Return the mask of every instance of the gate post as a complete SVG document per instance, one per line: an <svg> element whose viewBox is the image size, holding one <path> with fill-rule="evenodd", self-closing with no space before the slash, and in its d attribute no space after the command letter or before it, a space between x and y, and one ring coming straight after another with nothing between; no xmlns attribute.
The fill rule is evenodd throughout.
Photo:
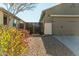
<svg viewBox="0 0 79 59"><path fill-rule="evenodd" d="M24 21L24 30L26 30L26 23Z"/></svg>

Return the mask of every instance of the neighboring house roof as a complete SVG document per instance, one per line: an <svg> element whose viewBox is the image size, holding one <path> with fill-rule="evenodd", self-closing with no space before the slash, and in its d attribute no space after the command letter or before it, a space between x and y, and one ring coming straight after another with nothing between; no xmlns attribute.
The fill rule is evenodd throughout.
<svg viewBox="0 0 79 59"><path fill-rule="evenodd" d="M43 10L40 20L41 21L42 21L46 14L47 15L49 16L52 15L79 15L79 3L62 3L60 4L59 4L50 8L49 8L45 10ZM47 17L48 16L46 16L46 17Z"/></svg>
<svg viewBox="0 0 79 59"><path fill-rule="evenodd" d="M15 19L20 20L24 22L23 20L16 16L10 12L1 7L0 6L0 11L1 11L13 17L13 18L17 18Z"/></svg>

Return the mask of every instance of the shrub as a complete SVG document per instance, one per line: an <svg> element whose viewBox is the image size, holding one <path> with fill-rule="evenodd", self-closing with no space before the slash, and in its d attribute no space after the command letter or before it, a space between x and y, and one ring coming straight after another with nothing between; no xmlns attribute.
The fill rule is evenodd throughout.
<svg viewBox="0 0 79 59"><path fill-rule="evenodd" d="M28 51L28 44L26 38L27 37L29 37L29 35L26 30L18 29L17 29L13 27L4 26L0 26L0 55L12 56L15 55L20 55L27 51Z"/></svg>

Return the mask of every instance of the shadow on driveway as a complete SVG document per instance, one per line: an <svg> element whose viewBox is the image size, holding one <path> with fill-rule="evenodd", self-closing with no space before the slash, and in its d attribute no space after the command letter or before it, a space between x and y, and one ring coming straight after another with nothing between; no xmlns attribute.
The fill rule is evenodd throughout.
<svg viewBox="0 0 79 59"><path fill-rule="evenodd" d="M45 48L48 55L59 56L74 56L73 52L63 44L54 37L52 36L42 36L42 40Z"/></svg>

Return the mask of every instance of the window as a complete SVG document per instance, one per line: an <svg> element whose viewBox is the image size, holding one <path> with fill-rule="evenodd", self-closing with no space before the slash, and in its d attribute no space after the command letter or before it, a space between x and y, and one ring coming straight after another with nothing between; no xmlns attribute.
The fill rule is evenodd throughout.
<svg viewBox="0 0 79 59"><path fill-rule="evenodd" d="M13 26L16 27L16 20L13 21Z"/></svg>
<svg viewBox="0 0 79 59"><path fill-rule="evenodd" d="M7 17L8 16L4 15L3 22L4 25L7 25Z"/></svg>

